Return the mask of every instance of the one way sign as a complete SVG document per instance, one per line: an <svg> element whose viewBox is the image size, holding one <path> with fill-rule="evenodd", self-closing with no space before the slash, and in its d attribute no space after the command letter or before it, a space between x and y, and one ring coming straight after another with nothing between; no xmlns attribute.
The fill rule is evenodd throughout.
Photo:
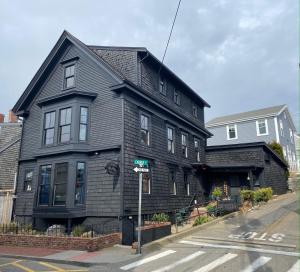
<svg viewBox="0 0 300 272"><path fill-rule="evenodd" d="M136 172L149 172L149 169L147 168L141 168L135 167L133 170Z"/></svg>

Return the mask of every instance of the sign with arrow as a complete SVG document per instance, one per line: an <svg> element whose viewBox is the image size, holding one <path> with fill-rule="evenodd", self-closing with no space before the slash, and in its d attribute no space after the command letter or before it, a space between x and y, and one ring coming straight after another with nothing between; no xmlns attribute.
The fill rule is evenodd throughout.
<svg viewBox="0 0 300 272"><path fill-rule="evenodd" d="M149 169L147 168L141 168L135 167L133 170L136 172L149 172Z"/></svg>
<svg viewBox="0 0 300 272"><path fill-rule="evenodd" d="M135 165L139 165L140 168L144 167L148 167L148 160L145 160L135 159L134 162Z"/></svg>

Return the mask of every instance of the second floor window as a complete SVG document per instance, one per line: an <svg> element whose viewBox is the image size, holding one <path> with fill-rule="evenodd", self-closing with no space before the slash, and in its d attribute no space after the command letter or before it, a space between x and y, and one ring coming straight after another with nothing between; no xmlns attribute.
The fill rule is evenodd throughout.
<svg viewBox="0 0 300 272"><path fill-rule="evenodd" d="M150 145L150 141L149 126L149 117L143 114L141 114L140 117L140 124L141 142L142 144L148 146Z"/></svg>
<svg viewBox="0 0 300 272"><path fill-rule="evenodd" d="M237 125L228 125L227 128L227 139L229 140L233 139L237 139L238 138L237 135Z"/></svg>
<svg viewBox="0 0 300 272"><path fill-rule="evenodd" d="M175 88L174 90L174 100L175 104L180 105L180 94Z"/></svg>
<svg viewBox="0 0 300 272"><path fill-rule="evenodd" d="M283 138L284 135L283 124L282 120L279 121L280 125L280 133Z"/></svg>
<svg viewBox="0 0 300 272"><path fill-rule="evenodd" d="M187 140L187 136L186 134L182 134L181 136L182 140L182 154L184 158L187 158L188 157L188 153Z"/></svg>
<svg viewBox="0 0 300 272"><path fill-rule="evenodd" d="M70 88L75 86L75 64L71 65L65 67L64 78L64 88Z"/></svg>
<svg viewBox="0 0 300 272"><path fill-rule="evenodd" d="M80 107L80 118L79 135L79 141L86 141L87 139L87 133L88 115L88 108L86 107Z"/></svg>
<svg viewBox="0 0 300 272"><path fill-rule="evenodd" d="M86 171L85 169L86 167L84 162L78 162L77 165L76 172L75 191L75 204L77 205L84 204L85 198L85 181L86 177L85 173Z"/></svg>
<svg viewBox="0 0 300 272"><path fill-rule="evenodd" d="M266 135L268 135L268 125L267 120L259 120L256 122L257 130L257 136Z"/></svg>
<svg viewBox="0 0 300 272"><path fill-rule="evenodd" d="M200 162L200 144L198 139L195 139L194 142L195 151L196 155L196 161L199 162Z"/></svg>
<svg viewBox="0 0 300 272"><path fill-rule="evenodd" d="M32 186L33 174L33 170L26 170L25 173L24 185L23 190L26 191L32 191Z"/></svg>
<svg viewBox="0 0 300 272"><path fill-rule="evenodd" d="M71 137L71 117L72 112L71 108L67 108L65 109L61 109L60 112L59 131L59 142L64 143L69 142Z"/></svg>
<svg viewBox="0 0 300 272"><path fill-rule="evenodd" d="M51 112L45 113L44 132L44 144L46 145L50 145L54 143L55 122L55 111Z"/></svg>
<svg viewBox="0 0 300 272"><path fill-rule="evenodd" d="M168 148L168 152L174 154L175 149L174 146L174 139L175 141L174 133L174 129L169 127L167 127L167 134Z"/></svg>

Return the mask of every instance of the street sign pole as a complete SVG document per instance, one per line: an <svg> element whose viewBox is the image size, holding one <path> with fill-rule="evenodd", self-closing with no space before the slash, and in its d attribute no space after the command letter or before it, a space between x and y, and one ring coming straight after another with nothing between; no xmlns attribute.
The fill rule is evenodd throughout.
<svg viewBox="0 0 300 272"><path fill-rule="evenodd" d="M138 213L138 242L136 254L141 254L141 214L142 196L142 172L139 172L139 196Z"/></svg>

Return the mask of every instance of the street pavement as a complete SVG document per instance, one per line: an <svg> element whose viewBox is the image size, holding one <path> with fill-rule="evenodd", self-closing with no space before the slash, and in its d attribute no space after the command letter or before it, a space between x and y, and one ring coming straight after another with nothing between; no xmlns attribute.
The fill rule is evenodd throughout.
<svg viewBox="0 0 300 272"><path fill-rule="evenodd" d="M10 259L0 258L0 272L19 271L35 272L40 271L92 271L110 271L161 272L165 271L180 272L236 271L249 272L253 271L276 272L300 272L299 253L299 217L298 194L290 193L276 199L249 212L245 215L239 215L209 226L172 242L158 247L155 251L152 247L145 248L140 256L133 254L129 248L116 247L93 253L72 252L64 253L55 253L49 256L60 256L61 260L66 259L68 254L69 260L87 260L100 263L88 268L72 265L51 263L51 260L45 262L16 259Z"/></svg>

